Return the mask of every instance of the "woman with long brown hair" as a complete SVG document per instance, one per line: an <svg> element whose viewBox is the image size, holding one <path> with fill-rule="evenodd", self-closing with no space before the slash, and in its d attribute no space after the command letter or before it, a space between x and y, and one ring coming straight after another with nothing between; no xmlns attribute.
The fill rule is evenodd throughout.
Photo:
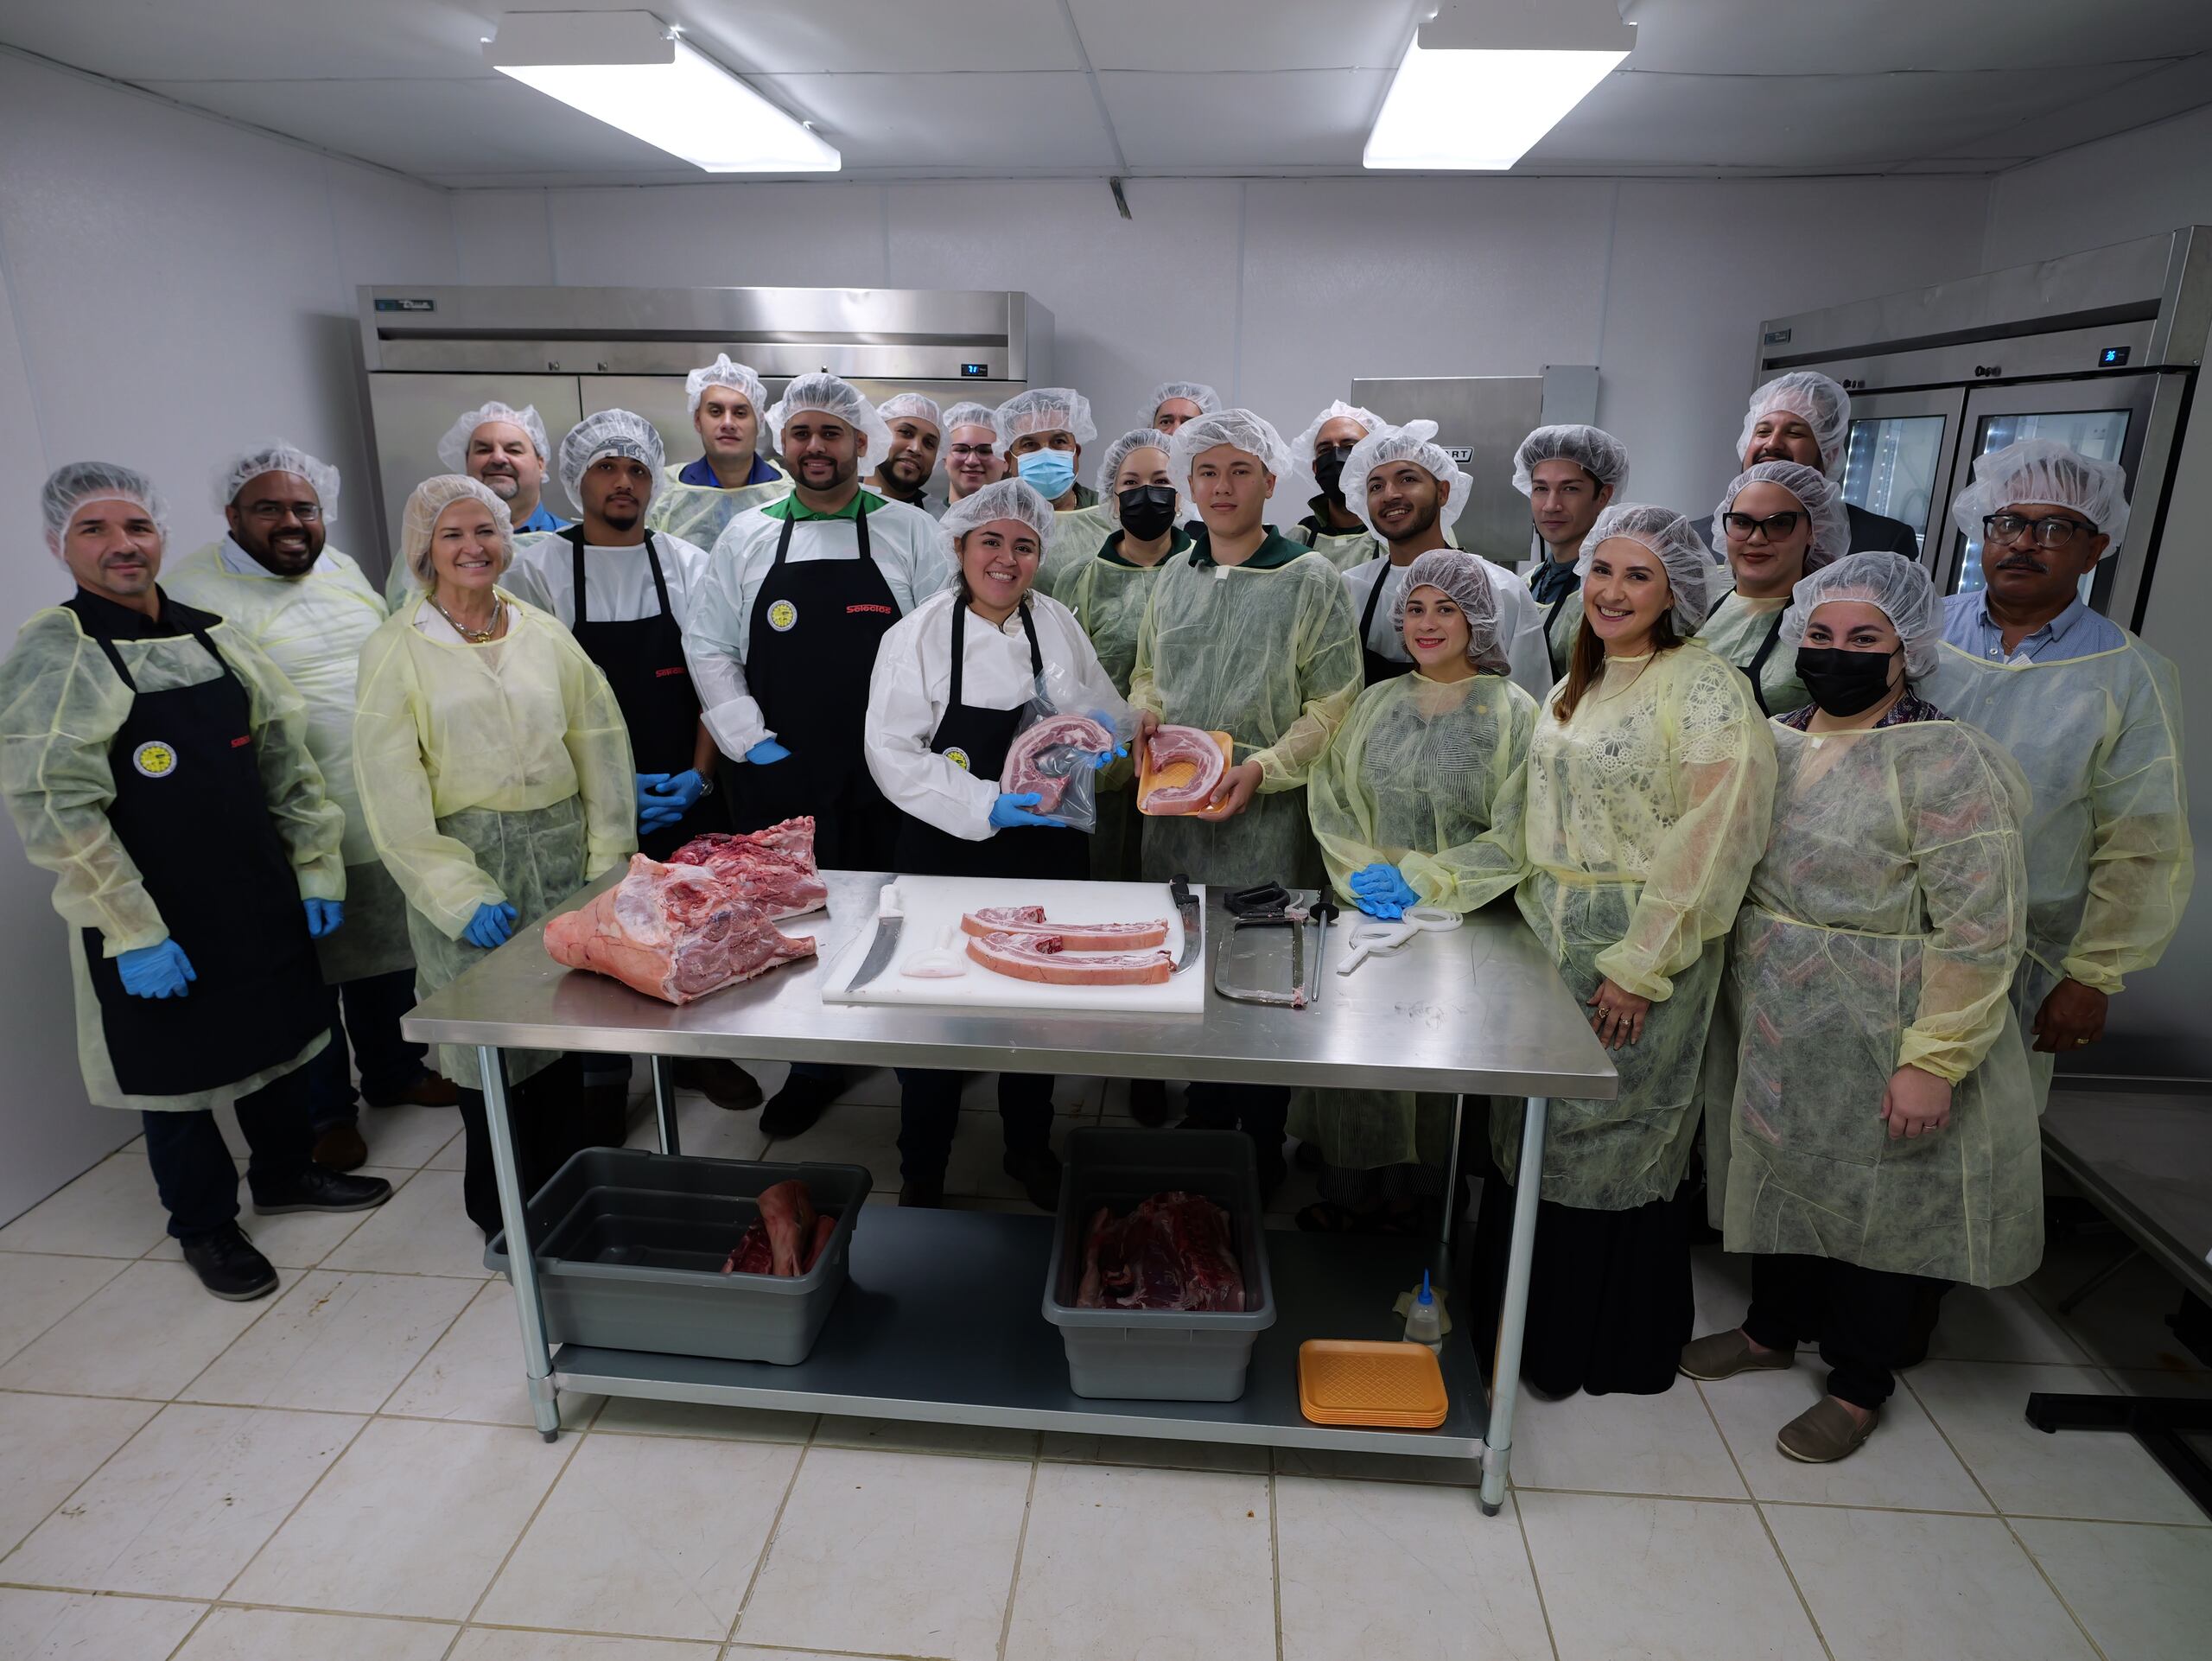
<svg viewBox="0 0 2212 1661"><path fill-rule="evenodd" d="M1540 712L1524 775L1527 874L1516 892L1520 910L1590 1015L1620 1075L1613 1099L1554 1099L1550 1105L1522 1374L1543 1394L1664 1391L1692 1323L1686 1195L1680 1193L1692 1142L1700 1063L1721 972L1724 945L1765 839L1775 780L1776 748L1743 675L1690 640L1708 610L1712 556L1683 515L1664 507L1625 503L1605 509L1586 539L1580 562L1585 616L1565 677ZM1503 1180L1486 1193L1477 1234L1478 1283L1494 1302L1503 1284L1522 1119L1518 1103L1503 1102L1491 1117L1491 1149Z"/></svg>

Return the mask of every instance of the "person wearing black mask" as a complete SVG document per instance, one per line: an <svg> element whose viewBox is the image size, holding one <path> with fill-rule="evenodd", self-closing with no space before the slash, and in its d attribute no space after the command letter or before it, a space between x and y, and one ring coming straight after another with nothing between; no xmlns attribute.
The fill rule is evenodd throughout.
<svg viewBox="0 0 2212 1661"><path fill-rule="evenodd" d="M1347 502L1342 489L1342 473L1356 443L1386 424L1379 416L1369 410L1335 399L1315 417L1292 444L1292 455L1309 470L1318 492L1308 500L1311 511L1292 533L1293 539L1321 554L1343 570L1366 561L1376 551L1365 522Z"/></svg>

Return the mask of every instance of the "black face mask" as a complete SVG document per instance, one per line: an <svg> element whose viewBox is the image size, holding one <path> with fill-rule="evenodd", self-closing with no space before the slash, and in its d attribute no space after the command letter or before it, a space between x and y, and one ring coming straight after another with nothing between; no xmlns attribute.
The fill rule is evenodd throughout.
<svg viewBox="0 0 2212 1661"><path fill-rule="evenodd" d="M1174 522L1177 493L1172 486L1133 486L1117 492L1116 501L1121 524L1127 533L1139 542L1152 542L1170 530Z"/></svg>
<svg viewBox="0 0 2212 1661"><path fill-rule="evenodd" d="M1890 689L1889 671L1893 653L1848 651L1842 648L1800 646L1795 660L1797 676L1818 706L1831 716L1847 718L1861 713L1885 697Z"/></svg>
<svg viewBox="0 0 2212 1661"><path fill-rule="evenodd" d="M1350 442L1323 449L1317 455L1313 465L1313 474L1324 494L1340 503L1343 500L1340 484L1343 468L1355 446Z"/></svg>

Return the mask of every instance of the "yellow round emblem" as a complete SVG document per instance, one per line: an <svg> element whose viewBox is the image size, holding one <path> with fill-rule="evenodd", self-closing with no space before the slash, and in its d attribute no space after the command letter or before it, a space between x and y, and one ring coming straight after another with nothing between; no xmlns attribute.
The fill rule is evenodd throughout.
<svg viewBox="0 0 2212 1661"><path fill-rule="evenodd" d="M788 632L797 622L797 612L795 605L788 600L779 600L772 603L768 610L767 620L772 628L778 632Z"/></svg>
<svg viewBox="0 0 2212 1661"><path fill-rule="evenodd" d="M963 771L969 771L971 767L970 758L963 749L955 746L944 752L946 758Z"/></svg>
<svg viewBox="0 0 2212 1661"><path fill-rule="evenodd" d="M161 741L149 741L138 746L133 753L132 760L135 769L143 776L151 779L165 778L175 769L178 758L172 748Z"/></svg>

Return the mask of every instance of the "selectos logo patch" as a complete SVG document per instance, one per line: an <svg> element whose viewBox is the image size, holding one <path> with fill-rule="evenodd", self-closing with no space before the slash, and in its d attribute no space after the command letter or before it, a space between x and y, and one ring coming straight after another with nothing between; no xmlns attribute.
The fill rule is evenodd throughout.
<svg viewBox="0 0 2212 1661"><path fill-rule="evenodd" d="M178 764L178 757L173 748L160 741L149 741L137 747L132 754L132 763L137 772L148 779L160 779L172 774Z"/></svg>
<svg viewBox="0 0 2212 1661"><path fill-rule="evenodd" d="M946 759L964 772L971 770L971 762L969 754L961 748L954 747L944 752Z"/></svg>
<svg viewBox="0 0 2212 1661"><path fill-rule="evenodd" d="M767 613L767 620L772 628L777 632L787 632L796 625L798 614L795 604L786 600L779 600L772 603Z"/></svg>

